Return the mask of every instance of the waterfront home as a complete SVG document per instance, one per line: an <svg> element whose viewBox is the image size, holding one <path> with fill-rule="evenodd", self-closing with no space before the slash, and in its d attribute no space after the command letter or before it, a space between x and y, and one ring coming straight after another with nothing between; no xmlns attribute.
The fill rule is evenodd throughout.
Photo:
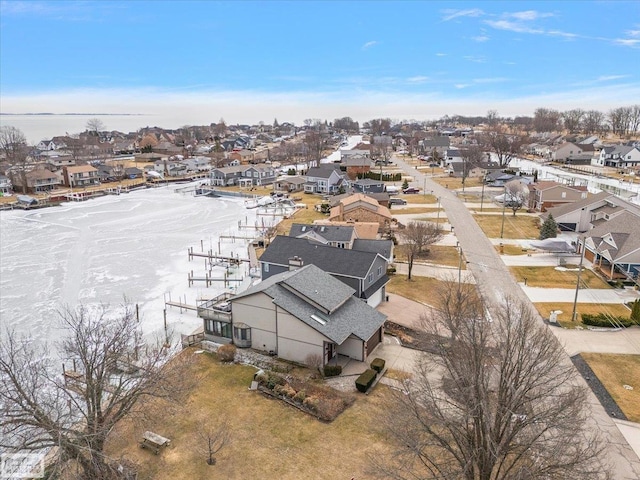
<svg viewBox="0 0 640 480"><path fill-rule="evenodd" d="M81 165L79 166L69 166L63 168L63 177L65 185L72 188L98 185L99 181L98 170L94 167L90 165Z"/></svg>
<svg viewBox="0 0 640 480"><path fill-rule="evenodd" d="M341 187L345 189L349 187L349 183L345 172L341 171L339 165L333 164L322 164L318 167L313 167L309 169L306 175L306 182L304 186L305 193L325 193L334 194L339 192Z"/></svg>
<svg viewBox="0 0 640 480"><path fill-rule="evenodd" d="M276 169L269 165L239 165L235 166L216 168L211 169L210 176L211 184L215 186L229 186L238 185L244 187L267 185L273 184L277 177Z"/></svg>
<svg viewBox="0 0 640 480"><path fill-rule="evenodd" d="M375 251L338 248L305 238L298 238L279 235L273 240L260 257L261 276L263 280L282 272L298 266L313 264L345 283L354 289L354 295L366 301L374 308L385 299L385 287L389 280L386 273L391 253L387 247L387 256Z"/></svg>
<svg viewBox="0 0 640 480"><path fill-rule="evenodd" d="M46 193L58 187L61 183L60 177L54 173L44 169L37 169L26 173L24 177L26 181L26 191L30 193ZM13 181L15 190L22 190L23 184L23 176L20 173L14 176Z"/></svg>
<svg viewBox="0 0 640 480"><path fill-rule="evenodd" d="M381 231L391 225L392 217L388 208L379 204L377 200L361 193L357 193L341 199L337 206L332 207L329 216L329 221L377 222Z"/></svg>
<svg viewBox="0 0 640 480"><path fill-rule="evenodd" d="M382 341L386 316L354 296L355 290L314 265L306 265L274 275L243 292L223 302L198 309L198 314L203 318L205 339L221 343L234 342L239 348L248 347L275 355L283 359L307 365L313 357L321 359L322 367L335 359L338 355L359 361L366 361L376 346Z"/></svg>

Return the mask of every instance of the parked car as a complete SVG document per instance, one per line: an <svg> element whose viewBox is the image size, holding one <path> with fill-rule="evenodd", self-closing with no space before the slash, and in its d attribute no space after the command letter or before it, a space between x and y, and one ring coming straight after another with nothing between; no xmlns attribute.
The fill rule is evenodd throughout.
<svg viewBox="0 0 640 480"><path fill-rule="evenodd" d="M416 194L420 192L420 188L410 187L403 190L403 194Z"/></svg>
<svg viewBox="0 0 640 480"><path fill-rule="evenodd" d="M395 205L406 205L407 203L407 201L403 199L399 198L390 198L388 204L390 205L388 206Z"/></svg>

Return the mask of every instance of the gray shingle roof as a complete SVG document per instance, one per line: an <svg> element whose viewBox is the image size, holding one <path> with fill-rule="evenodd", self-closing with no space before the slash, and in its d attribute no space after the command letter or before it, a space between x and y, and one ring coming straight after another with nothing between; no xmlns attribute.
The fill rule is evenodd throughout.
<svg viewBox="0 0 640 480"><path fill-rule="evenodd" d="M393 241L389 240L381 240L359 239L355 239L353 246L353 250L369 252L380 254L382 256L387 259L390 259L391 254L393 247Z"/></svg>
<svg viewBox="0 0 640 480"><path fill-rule="evenodd" d="M610 233L616 245L617 249L612 256L613 260L618 260L640 249L640 217L628 212L623 212L610 220L594 228L587 233L585 237L591 237L595 242L597 238L603 238ZM606 249L613 253L614 248L596 244L599 250Z"/></svg>
<svg viewBox="0 0 640 480"><path fill-rule="evenodd" d="M314 244L305 239L283 236L277 236L265 251L260 258L260 262L288 266L290 257L299 256L305 265L314 264L326 272L339 275L360 278L364 278L367 274L377 255L375 253L350 250L328 246Z"/></svg>
<svg viewBox="0 0 640 480"><path fill-rule="evenodd" d="M350 226L315 225L311 224L302 224L294 223L291 228L289 234L290 237L299 237L311 231L315 233L330 242L350 242L354 235L354 227Z"/></svg>
<svg viewBox="0 0 640 480"><path fill-rule="evenodd" d="M231 299L231 303L243 297L262 292L272 298L274 303L337 344L342 344L352 333L366 342L385 322L386 317L363 301L352 296L354 290L313 265L308 265L296 270L284 272L263 281ZM330 314L316 307L314 303L318 305L330 305L334 307ZM314 319L312 315L321 320Z"/></svg>

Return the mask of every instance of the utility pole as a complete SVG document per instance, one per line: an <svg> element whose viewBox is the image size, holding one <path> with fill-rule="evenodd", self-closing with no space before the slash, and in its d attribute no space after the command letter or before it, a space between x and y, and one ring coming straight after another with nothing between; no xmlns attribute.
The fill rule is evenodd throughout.
<svg viewBox="0 0 640 480"><path fill-rule="evenodd" d="M486 179L486 175L482 180L482 186L481 199L481 203L480 212L482 212L483 208L484 191L485 187Z"/></svg>
<svg viewBox="0 0 640 480"><path fill-rule="evenodd" d="M578 293L580 285L581 274L583 266L583 262L585 253L585 247L584 236L582 242L581 255L578 270L577 280L575 293L571 320L574 322L576 321L577 313L577 307ZM578 245L580 245L580 242L578 238Z"/></svg>

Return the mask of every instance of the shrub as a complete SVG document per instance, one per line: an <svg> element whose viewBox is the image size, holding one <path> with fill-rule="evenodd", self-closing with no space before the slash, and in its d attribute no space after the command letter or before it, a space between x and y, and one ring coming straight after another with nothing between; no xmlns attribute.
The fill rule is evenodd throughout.
<svg viewBox="0 0 640 480"><path fill-rule="evenodd" d="M581 314L581 318L583 323L587 325L601 327L612 327L621 325L625 327L628 327L635 324L632 320L626 317L618 316L607 315L600 313L596 315L588 314Z"/></svg>
<svg viewBox="0 0 640 480"><path fill-rule="evenodd" d="M273 388L273 392L280 395L281 394L283 394L283 389L285 388L283 385L275 384Z"/></svg>
<svg viewBox="0 0 640 480"><path fill-rule="evenodd" d="M355 382L357 390L364 393L368 390L376 378L378 373L372 369L368 369L358 377Z"/></svg>
<svg viewBox="0 0 640 480"><path fill-rule="evenodd" d="M260 380L262 384L271 390L274 390L277 385L282 386L287 382L281 377L272 373L268 373L268 374L260 376L265 380Z"/></svg>
<svg viewBox="0 0 640 480"><path fill-rule="evenodd" d="M341 374L342 372L342 366L338 365L325 365L324 368L324 376L328 377L337 376Z"/></svg>
<svg viewBox="0 0 640 480"><path fill-rule="evenodd" d="M323 362L323 358L322 355L315 353L311 353L306 356L305 361L306 365L310 368L315 369L319 372L321 371L321 367Z"/></svg>
<svg viewBox="0 0 640 480"><path fill-rule="evenodd" d="M235 345L230 344L226 344L220 346L217 351L217 354L220 361L225 362L233 362L235 358L236 351L237 349Z"/></svg>
<svg viewBox="0 0 640 480"><path fill-rule="evenodd" d="M318 398L311 396L309 396L305 398L302 405L311 411L316 412L318 408L319 402Z"/></svg>
<svg viewBox="0 0 640 480"><path fill-rule="evenodd" d="M295 389L288 384L286 384L282 387L281 394L282 394L289 398L293 398L296 394L297 393Z"/></svg>
<svg viewBox="0 0 640 480"><path fill-rule="evenodd" d="M304 403L304 401L306 398L306 393L304 390L300 390L294 395L293 400L299 403Z"/></svg>
<svg viewBox="0 0 640 480"><path fill-rule="evenodd" d="M385 364L385 360L380 358L375 358L371 363L370 365L372 369L379 373L384 369Z"/></svg>

